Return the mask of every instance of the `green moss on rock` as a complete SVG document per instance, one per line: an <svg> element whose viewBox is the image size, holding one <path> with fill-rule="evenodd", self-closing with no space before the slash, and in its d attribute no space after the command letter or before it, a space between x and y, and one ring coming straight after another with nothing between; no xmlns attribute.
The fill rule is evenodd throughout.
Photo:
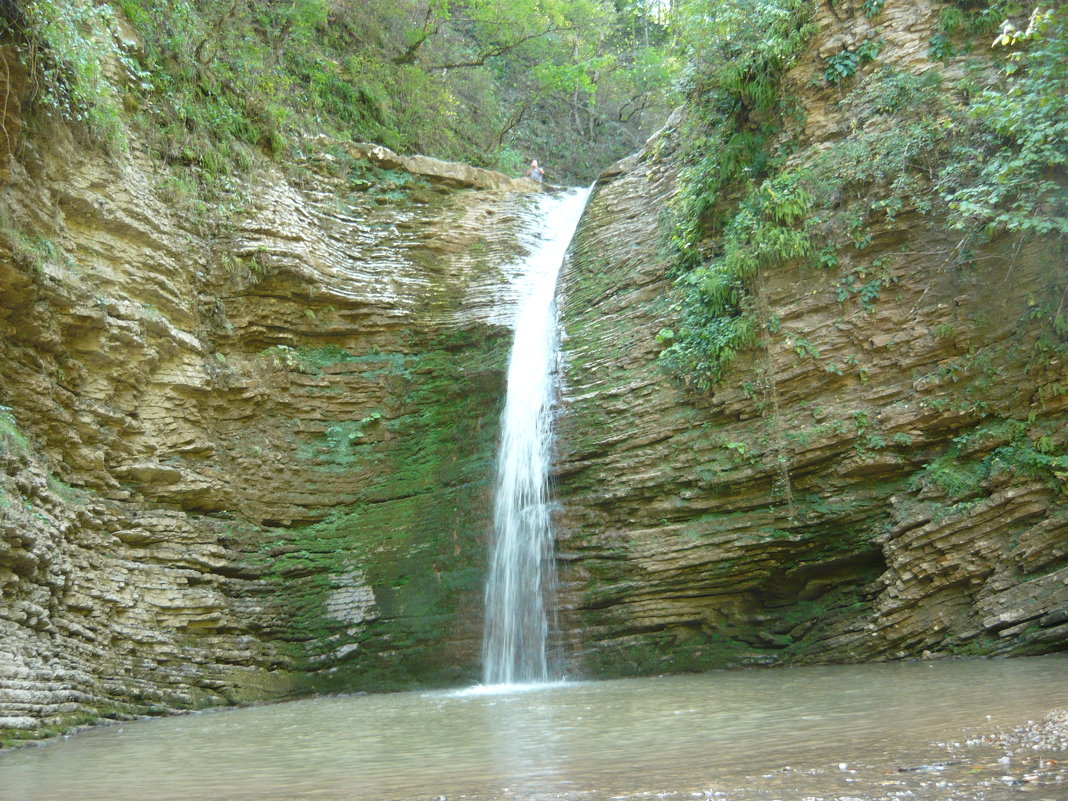
<svg viewBox="0 0 1068 801"><path fill-rule="evenodd" d="M302 676L299 684L309 690L397 689L457 683L475 678L477 662L477 634L493 476L493 465L510 332L498 330L455 331L432 339L429 348L386 363L402 399L402 415L352 421L325 421L323 433L298 449L299 456L342 478L348 470L361 482L356 501L336 507L326 518L308 525L271 530L259 557L275 589L281 638L289 642Z"/></svg>

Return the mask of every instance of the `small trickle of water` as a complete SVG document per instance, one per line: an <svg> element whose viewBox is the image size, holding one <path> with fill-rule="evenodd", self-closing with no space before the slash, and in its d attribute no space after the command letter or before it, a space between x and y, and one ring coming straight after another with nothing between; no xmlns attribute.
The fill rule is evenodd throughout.
<svg viewBox="0 0 1068 801"><path fill-rule="evenodd" d="M498 459L494 517L494 539L485 598L486 607L483 646L483 681L489 685L545 682L550 678L546 652L548 613L554 593L555 576L551 568L552 538L547 482L551 445L554 378L559 343L555 295L558 272L586 201L587 191L575 191L541 199L540 217L541 234L523 270L530 278L529 293L520 300L507 378L507 391Z"/></svg>

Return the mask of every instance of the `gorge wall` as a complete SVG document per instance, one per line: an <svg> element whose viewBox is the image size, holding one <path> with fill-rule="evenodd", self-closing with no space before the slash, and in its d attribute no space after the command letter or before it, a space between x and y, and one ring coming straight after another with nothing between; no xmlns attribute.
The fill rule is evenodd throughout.
<svg viewBox="0 0 1068 801"><path fill-rule="evenodd" d="M1064 332L1052 325L1068 281L1063 248L1053 239L999 235L963 260L954 259L962 234L948 229L944 217L907 200L895 216L877 211L894 177L851 187L832 201L821 244L832 244L835 263L818 269L792 261L760 272L749 304L762 328L756 345L739 353L721 381L708 391L687 388L656 361L679 320L679 289L667 278L671 259L661 222L675 195L686 109L639 154L601 176L562 280L565 358L556 479L561 508L558 533L565 640L577 671L600 676L757 664L836 662L963 654L1016 654L1063 649L1068 641L1068 475L1064 468L1068 370ZM849 144L907 124L859 102L877 78L940 73L947 85L961 75L960 64L932 62L927 50L943 5L923 2L888 4L871 20L851 3L820 4L812 45L782 81L802 106L791 165L804 165ZM874 34L882 40L879 65L839 88L822 79L827 57ZM867 236L851 238L842 220L862 220Z"/></svg>
<svg viewBox="0 0 1068 801"><path fill-rule="evenodd" d="M320 691L407 688L476 680L492 469L514 299L509 288L534 186L480 170L320 139L306 141L304 163L267 169L205 213L133 138L130 153L103 156L48 119L21 120L25 78L13 67L6 83L0 227L0 741L37 735L84 721ZM563 363L555 482L563 648L576 673L604 676L743 665L1053 651L1068 643L1068 513L1064 462L1068 380L1064 334L1052 322L1066 290L1063 250L1050 238L999 235L962 258L958 233L911 195L887 213L888 179L861 181L828 202L824 236L836 257L822 269L791 262L761 271L748 301L761 333L708 392L680 383L657 360L681 304L663 237L663 213L676 196L687 136L685 108L646 148L600 177L562 278ZM899 125L865 95L881 72L868 65L851 82L829 86L821 77L828 57L879 35L879 63L903 77L940 73L946 85L962 76L961 64L927 57L941 4L892 2L870 19L853 3L821 4L809 50L782 80L798 102L794 166Z"/></svg>
<svg viewBox="0 0 1068 801"><path fill-rule="evenodd" d="M474 168L318 140L307 143L308 162L285 175L269 172L231 199L222 221L176 204L169 173L137 151L111 158L81 146L67 128L44 120L17 146L4 187L0 261L0 738L32 736L101 717L231 703L313 690L396 688L472 681L478 672L483 564L494 447L514 305L510 287L535 186Z"/></svg>

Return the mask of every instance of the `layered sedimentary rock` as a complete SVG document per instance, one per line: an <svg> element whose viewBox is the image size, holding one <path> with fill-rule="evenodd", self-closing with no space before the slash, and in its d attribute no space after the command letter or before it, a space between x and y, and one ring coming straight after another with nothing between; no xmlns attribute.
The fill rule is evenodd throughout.
<svg viewBox="0 0 1068 801"><path fill-rule="evenodd" d="M760 344L738 355L724 380L707 392L687 388L658 366L659 332L679 321L660 222L675 190L679 119L642 153L617 165L600 178L563 276L564 364L556 472L564 645L579 673L613 675L736 665L867 660L956 654L1021 653L1063 649L1068 639L1068 475L1054 465L1064 450L1068 379L1063 332L1056 332L1051 314L1066 291L1063 254L1056 242L1001 236L964 260L953 258L961 236L936 215L913 208L867 218L868 241L837 248L838 265L824 270L792 264L763 271L751 301L764 323ZM922 4L889 4L875 21L835 3L840 21L823 8L810 54L785 79L803 106L798 161L852 135L858 124L841 102L842 92L823 83L820 57L857 45L874 28L883 41L880 63L915 73L935 67L925 54L939 8ZM872 198L841 201L866 209Z"/></svg>
<svg viewBox="0 0 1068 801"><path fill-rule="evenodd" d="M4 188L0 292L0 730L34 732L99 716L234 702L320 688L364 689L464 681L475 675L480 634L482 565L493 452L514 303L510 288L534 187L483 171L426 160L410 163L382 149L346 148L322 140L308 143L314 157L288 177L268 173L234 201L222 225L177 209L172 178L138 154L113 158L81 150L64 129L46 127L22 143Z"/></svg>
<svg viewBox="0 0 1068 801"><path fill-rule="evenodd" d="M534 185L463 166L315 139L307 162L260 176L208 216L197 210L180 178L141 152L106 158L41 120L26 137L17 101L25 80L13 63L0 90L7 98L0 151L0 738L113 714L162 711L323 689L361 690L464 682L475 677L492 461L514 299L509 288ZM709 393L689 389L660 369L658 332L678 319L659 223L675 189L679 120L649 147L601 176L563 278L564 356L556 473L563 646L579 671L607 675L722 666L1057 650L1068 640L1068 515L1061 461L1068 396L1063 334L1051 327L1049 309L1065 292L1063 254L1043 240L996 239L962 260L944 220L910 206L868 221L869 240L838 249L836 267L821 271L794 264L765 271L753 290L764 333ZM911 74L934 68L924 53L940 9L926 2L890 4L872 21L844 1L822 11L811 53L785 78L805 113L796 159L855 133L839 89L820 81L823 58L878 34L884 62Z"/></svg>

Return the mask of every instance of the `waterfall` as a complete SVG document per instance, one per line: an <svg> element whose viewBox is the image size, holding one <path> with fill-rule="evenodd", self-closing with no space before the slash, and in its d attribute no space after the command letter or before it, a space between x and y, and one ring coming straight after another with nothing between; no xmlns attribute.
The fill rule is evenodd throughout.
<svg viewBox="0 0 1068 801"><path fill-rule="evenodd" d="M530 285L519 302L507 379L507 390L498 457L493 521L494 535L485 598L485 622L483 642L483 682L488 685L545 682L550 678L546 654L550 610L554 603L555 573L552 563L553 542L547 484L551 450L554 379L559 344L555 288L560 267L586 201L588 191L576 190L560 195L547 195L540 199L538 236L523 268Z"/></svg>

